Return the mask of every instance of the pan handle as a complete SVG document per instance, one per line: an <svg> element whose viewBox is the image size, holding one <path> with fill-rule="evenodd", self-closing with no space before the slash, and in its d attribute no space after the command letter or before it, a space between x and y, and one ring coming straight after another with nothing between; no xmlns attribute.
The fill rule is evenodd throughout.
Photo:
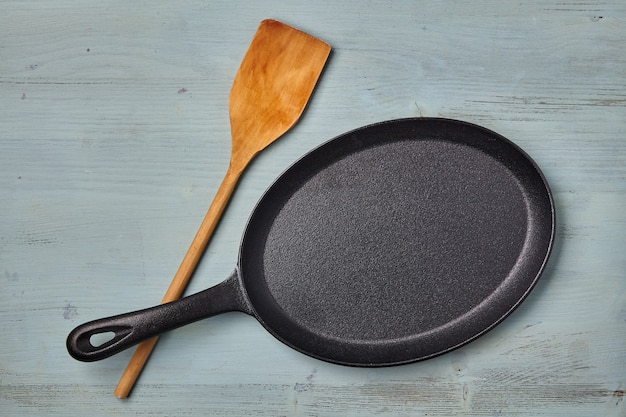
<svg viewBox="0 0 626 417"><path fill-rule="evenodd" d="M69 354L77 360L88 362L104 359L147 339L190 323L228 311L241 311L252 315L252 312L236 269L225 281L208 289L176 301L137 311L92 321L76 327L69 335L66 343ZM113 333L113 338L95 347L91 340L93 335Z"/></svg>

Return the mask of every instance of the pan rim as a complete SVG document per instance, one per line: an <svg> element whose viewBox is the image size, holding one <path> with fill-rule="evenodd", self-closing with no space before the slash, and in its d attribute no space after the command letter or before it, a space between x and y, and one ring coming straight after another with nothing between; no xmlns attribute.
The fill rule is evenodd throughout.
<svg viewBox="0 0 626 417"><path fill-rule="evenodd" d="M554 245L556 222L554 198L544 174L534 160L519 146L505 137L489 129L479 125L464 121L446 118L419 117L387 120L363 126L341 134L317 146L295 161L276 178L263 194L255 206L245 228L239 248L237 268L241 286L246 294L253 316L275 337L285 344L302 353L325 361L344 365L374 367L390 366L414 362L434 357L458 348L480 337L494 328L514 312L527 297L535 286L545 269ZM259 310L250 294L244 270L245 266L244 254L255 219L255 215L273 189L280 185L284 178L291 170L295 169L314 153L343 138L376 128L406 124L417 126L423 123L435 123L447 126L454 125L481 132L485 135L503 142L529 164L540 179L543 198L547 198L550 213L549 224L550 230L543 233L549 233L549 238L545 240L546 247L542 254L541 262L531 278L524 286L524 291L516 296L506 310L502 312L496 320L492 320L478 331L458 342L419 357L406 357L395 360L371 361L350 360L343 357L331 357L305 348L279 332L270 324ZM392 341L398 342L402 345L421 338L424 334L420 333L398 338L393 338L382 341L363 341L363 345L372 346L378 344L386 344ZM472 313L475 308L466 311L456 319L445 323L441 327L447 327L454 326L457 321L462 322L464 317ZM439 327L423 332L429 335L437 335ZM480 304L487 303L491 296L484 298ZM287 313L285 319L292 320ZM317 173L325 168L319 168ZM324 338L331 339L325 334Z"/></svg>

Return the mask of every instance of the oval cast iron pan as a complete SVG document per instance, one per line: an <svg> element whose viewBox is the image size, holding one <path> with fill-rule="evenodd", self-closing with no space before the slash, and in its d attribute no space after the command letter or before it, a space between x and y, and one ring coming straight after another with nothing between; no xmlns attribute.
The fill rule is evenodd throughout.
<svg viewBox="0 0 626 417"><path fill-rule="evenodd" d="M300 352L329 362L359 366L380 366L401 364L433 357L467 343L494 327L516 308L534 286L546 264L554 237L554 205L547 182L533 161L516 145L494 132L469 123L445 119L420 118L395 120L367 126L344 134L311 151L282 174L261 198L249 221L242 240L237 268L224 282L199 293L168 304L83 324L71 332L66 343L72 357L85 361L100 360L152 336L218 313L236 310L251 314L276 338ZM116 336L99 347L91 344L91 335L113 331Z"/></svg>

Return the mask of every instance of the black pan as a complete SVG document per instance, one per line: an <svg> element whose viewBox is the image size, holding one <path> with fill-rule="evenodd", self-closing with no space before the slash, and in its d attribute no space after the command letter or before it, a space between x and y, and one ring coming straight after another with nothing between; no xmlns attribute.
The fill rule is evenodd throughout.
<svg viewBox="0 0 626 417"><path fill-rule="evenodd" d="M334 363L359 366L395 365L425 359L448 351L473 340L498 324L519 305L535 284L545 266L554 238L554 205L546 180L531 159L516 145L490 130L468 123L445 119L418 118L389 121L350 131L318 147L290 167L265 193L253 212L243 236L237 268L224 282L197 294L164 305L83 324L71 332L66 342L70 355L81 361L100 360L150 337L200 319L228 311L241 311L254 316L275 338L305 354ZM113 331L116 336L99 347L90 342L91 335Z"/></svg>

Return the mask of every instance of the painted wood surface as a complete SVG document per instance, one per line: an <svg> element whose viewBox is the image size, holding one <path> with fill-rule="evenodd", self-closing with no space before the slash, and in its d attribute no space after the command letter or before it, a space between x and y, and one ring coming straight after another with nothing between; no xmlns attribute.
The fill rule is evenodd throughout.
<svg viewBox="0 0 626 417"><path fill-rule="evenodd" d="M4 416L165 415L335 416L625 416L626 378L626 2L382 1L377 2L293 1L70 2L50 1L0 1L0 412ZM245 173L187 292L201 290L224 279L235 266L239 241L249 214L265 188L290 164L313 147L347 130L385 119L416 116L441 116L479 123L510 138L528 152L542 168L555 194L558 224L556 245L544 276L523 305L495 330L459 350L422 363L383 369L347 368L310 359L277 342L251 318L236 312L196 323L163 336L130 398L121 402L111 394L133 351L96 363L80 363L68 357L64 344L68 331L84 321L158 304L191 241L226 170L230 148L228 96L233 77L261 19L280 19L330 43L334 50L303 118L287 135L261 153Z"/></svg>

